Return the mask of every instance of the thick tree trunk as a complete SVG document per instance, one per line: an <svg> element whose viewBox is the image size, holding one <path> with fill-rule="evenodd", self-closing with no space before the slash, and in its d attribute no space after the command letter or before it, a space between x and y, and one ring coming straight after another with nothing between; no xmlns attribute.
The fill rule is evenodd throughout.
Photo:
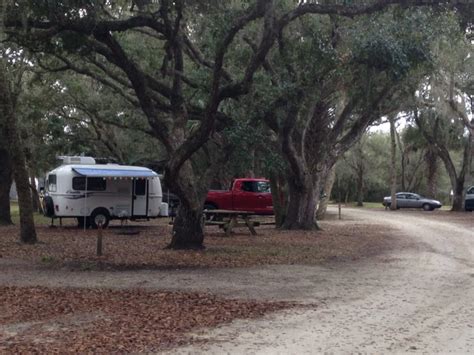
<svg viewBox="0 0 474 355"><path fill-rule="evenodd" d="M440 157L444 164L450 178L451 186L453 193L453 198L452 211L462 211L464 202L463 199L464 177L459 177L456 171L454 164L449 156L448 152L441 149L440 151Z"/></svg>
<svg viewBox="0 0 474 355"><path fill-rule="evenodd" d="M453 190L453 198L452 211L463 211L464 209L465 198L464 191L464 179L461 179L463 180L458 179Z"/></svg>
<svg viewBox="0 0 474 355"><path fill-rule="evenodd" d="M438 158L435 151L429 146L425 154L425 159L427 166L427 196L432 198L436 198L437 194L437 189L438 167Z"/></svg>
<svg viewBox="0 0 474 355"><path fill-rule="evenodd" d="M2 146L0 149L0 225L8 225L12 224L11 216L10 203L10 198L9 194L12 183L12 173L11 162L9 154L6 148ZM2 137L2 142L6 142L6 138Z"/></svg>
<svg viewBox="0 0 474 355"><path fill-rule="evenodd" d="M473 137L471 133L467 139L465 144L461 170L459 174L457 174L455 166L449 154L449 151L443 147L438 147L438 152L440 157L444 164L449 176L453 192L453 198L452 211L464 211L464 199L465 195L464 186L466 181L466 177L471 168L472 157L471 155L473 143Z"/></svg>
<svg viewBox="0 0 474 355"><path fill-rule="evenodd" d="M42 212L40 200L38 191L36 187L36 178L32 175L30 178L30 185L32 197L32 203L34 212Z"/></svg>
<svg viewBox="0 0 474 355"><path fill-rule="evenodd" d="M405 153L406 155L407 150L403 148L403 147L400 135L396 130L394 130L396 137L396 144L398 145L400 156L400 165L401 169L400 178L400 182L402 191L407 191L406 184L406 158Z"/></svg>
<svg viewBox="0 0 474 355"><path fill-rule="evenodd" d="M14 175L18 196L18 200L20 212L20 240L24 243L33 244L37 242L36 230L34 223L34 217L30 186L28 182L28 176L26 168L23 164L24 160L14 163ZM12 155L16 160L20 154L16 153Z"/></svg>
<svg viewBox="0 0 474 355"><path fill-rule="evenodd" d="M453 197L453 202L452 211L464 211L465 199L465 187L466 179L470 174L471 169L472 165L472 153L474 145L474 138L472 130L471 130L468 136L465 144L462 163L462 167L460 172L455 182L455 185L453 189L454 194Z"/></svg>
<svg viewBox="0 0 474 355"><path fill-rule="evenodd" d="M270 178L271 189L272 193L273 208L275 219L275 223L277 228L282 226L286 218L287 207L288 203L288 190L286 184L286 180L281 175L273 174Z"/></svg>
<svg viewBox="0 0 474 355"><path fill-rule="evenodd" d="M336 166L334 165L330 170L324 184L323 192L324 198L320 199L316 215L316 220L320 220L324 219L330 199L336 176Z"/></svg>
<svg viewBox="0 0 474 355"><path fill-rule="evenodd" d="M394 117L389 117L390 127L391 149L391 162L390 166L391 186L391 199L390 210L397 210L396 190L397 192L397 181L396 158L396 134L395 121Z"/></svg>
<svg viewBox="0 0 474 355"><path fill-rule="evenodd" d="M202 212L204 203L210 183L209 174L202 174L198 175L194 170L190 161L188 161L179 169L178 178L173 181L165 181L179 197L180 201L176 217L173 224L172 239L167 248L172 249L203 249L204 236L203 223L203 216ZM167 175L165 174L165 180Z"/></svg>
<svg viewBox="0 0 474 355"><path fill-rule="evenodd" d="M20 213L20 238L21 242L31 244L36 243L37 239L34 222L31 193L30 190L28 173L26 167L26 161L24 151L22 148L21 140L18 131L16 118L8 80L6 76L7 74L4 67L0 65L0 110L1 118L5 125L7 140L10 149L11 159L13 167L14 179L16 183Z"/></svg>
<svg viewBox="0 0 474 355"><path fill-rule="evenodd" d="M173 226L173 233L171 242L168 247L171 249L194 249L198 250L204 248L203 242L204 242L203 220L202 207L197 208L192 208L181 200Z"/></svg>
<svg viewBox="0 0 474 355"><path fill-rule="evenodd" d="M346 204L347 205L349 201L350 191L350 187L348 187L345 194L344 200L344 204Z"/></svg>
<svg viewBox="0 0 474 355"><path fill-rule="evenodd" d="M364 193L364 171L361 169L358 170L357 183L357 206L359 207L363 207Z"/></svg>
<svg viewBox="0 0 474 355"><path fill-rule="evenodd" d="M289 201L287 217L282 227L284 229L293 230L297 229L306 230L310 230L319 229L316 219L316 208L319 202L320 188L320 176L317 176L314 180L309 178L302 184L296 184L292 182L289 183Z"/></svg>

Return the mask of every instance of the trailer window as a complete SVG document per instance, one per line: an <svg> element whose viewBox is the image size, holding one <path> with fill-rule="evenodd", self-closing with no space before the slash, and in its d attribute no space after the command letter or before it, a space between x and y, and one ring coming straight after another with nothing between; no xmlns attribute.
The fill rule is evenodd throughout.
<svg viewBox="0 0 474 355"><path fill-rule="evenodd" d="M106 189L106 180L102 178L98 177L89 177L91 178L87 178L87 191L105 191ZM86 177L74 177L72 180L72 186L74 190L78 190L82 191L86 190Z"/></svg>
<svg viewBox="0 0 474 355"><path fill-rule="evenodd" d="M146 180L135 180L135 195L140 195L142 196L146 194Z"/></svg>
<svg viewBox="0 0 474 355"><path fill-rule="evenodd" d="M51 173L48 177L46 185L49 192L56 192L57 190L57 179L56 175L52 174Z"/></svg>

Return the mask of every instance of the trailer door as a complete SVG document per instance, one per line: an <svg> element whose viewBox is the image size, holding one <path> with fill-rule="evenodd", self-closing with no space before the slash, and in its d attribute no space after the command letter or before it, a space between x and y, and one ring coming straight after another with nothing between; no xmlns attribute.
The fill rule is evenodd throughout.
<svg viewBox="0 0 474 355"><path fill-rule="evenodd" d="M132 206L132 217L147 217L148 201L148 179L134 179L133 182Z"/></svg>

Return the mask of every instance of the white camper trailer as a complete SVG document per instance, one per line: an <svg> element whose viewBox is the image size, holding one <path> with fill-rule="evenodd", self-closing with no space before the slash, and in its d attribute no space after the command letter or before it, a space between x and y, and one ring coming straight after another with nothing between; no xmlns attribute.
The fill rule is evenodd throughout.
<svg viewBox="0 0 474 355"><path fill-rule="evenodd" d="M145 167L127 166L115 164L96 164L94 159L90 157L61 157L63 164L47 174L45 186L44 209L46 215L53 218L76 218L80 226L91 226L97 228L100 223L104 229L112 219L147 219L167 215L167 205L162 203L162 191L159 177L157 173Z"/></svg>

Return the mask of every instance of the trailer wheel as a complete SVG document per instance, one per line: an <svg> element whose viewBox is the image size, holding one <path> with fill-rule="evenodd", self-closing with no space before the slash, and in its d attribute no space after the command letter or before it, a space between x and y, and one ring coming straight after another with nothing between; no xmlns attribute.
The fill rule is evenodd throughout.
<svg viewBox="0 0 474 355"><path fill-rule="evenodd" d="M43 200L43 207L44 215L47 217L53 217L55 213L54 212L54 204L52 198L49 196L45 196Z"/></svg>
<svg viewBox="0 0 474 355"><path fill-rule="evenodd" d="M93 229L98 229L100 222L102 225L102 229L108 228L107 227L110 221L110 215L107 209L103 208L96 208L92 213L90 218L90 222Z"/></svg>

